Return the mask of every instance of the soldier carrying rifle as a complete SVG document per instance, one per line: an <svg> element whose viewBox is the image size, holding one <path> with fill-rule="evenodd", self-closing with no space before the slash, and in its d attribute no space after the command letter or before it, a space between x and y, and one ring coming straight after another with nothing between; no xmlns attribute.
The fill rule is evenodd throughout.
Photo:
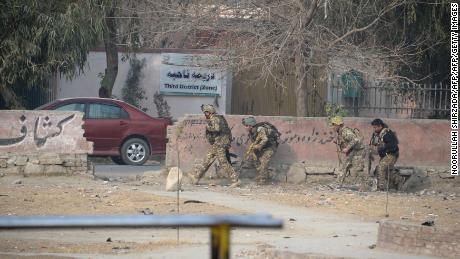
<svg viewBox="0 0 460 259"><path fill-rule="evenodd" d="M248 148L244 155L242 163L246 160L251 159L255 161L257 173L256 180L258 184L267 184L269 179L268 168L270 161L277 149L279 136L281 135L274 125L268 122L263 122L257 123L253 116L242 119L242 123L248 131L249 139L251 140L251 144Z"/></svg>
<svg viewBox="0 0 460 259"><path fill-rule="evenodd" d="M231 131L224 116L217 114L213 105L208 104L206 105L202 105L201 108L206 118L207 125L205 135L211 147L204 161L196 173L190 175L194 184L198 184L199 181L209 168L213 162L217 159L220 165L226 173L232 182L231 187L236 187L240 185L239 177L231 165L227 156L231 143L232 138Z"/></svg>

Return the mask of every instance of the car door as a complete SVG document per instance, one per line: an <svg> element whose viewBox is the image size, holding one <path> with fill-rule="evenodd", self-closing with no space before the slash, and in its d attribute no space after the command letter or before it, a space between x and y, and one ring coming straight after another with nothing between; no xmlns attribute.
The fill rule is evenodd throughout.
<svg viewBox="0 0 460 259"><path fill-rule="evenodd" d="M94 142L93 154L98 155L118 155L119 151L118 148L128 129L129 121L128 113L121 107L115 104L90 102L87 106L87 114L85 122L85 131L87 140Z"/></svg>

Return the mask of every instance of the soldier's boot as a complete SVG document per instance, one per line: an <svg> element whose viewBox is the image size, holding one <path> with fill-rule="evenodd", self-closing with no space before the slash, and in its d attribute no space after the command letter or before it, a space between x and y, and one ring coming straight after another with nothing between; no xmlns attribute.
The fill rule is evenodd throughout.
<svg viewBox="0 0 460 259"><path fill-rule="evenodd" d="M199 181L199 177L198 179L193 173L190 173L189 176L190 180L191 178L191 182L193 185L197 185Z"/></svg>
<svg viewBox="0 0 460 259"><path fill-rule="evenodd" d="M372 177L372 179L371 177L368 181L368 185L370 189L370 191L374 192L378 190L377 179Z"/></svg>
<svg viewBox="0 0 460 259"><path fill-rule="evenodd" d="M189 178L191 179L191 183L194 185L197 185L199 181L204 173L202 170L198 170L189 174Z"/></svg>
<svg viewBox="0 0 460 259"><path fill-rule="evenodd" d="M401 190L404 183L404 177L403 177L399 175L395 174L392 178L391 181L393 188L398 191Z"/></svg>
<svg viewBox="0 0 460 259"><path fill-rule="evenodd" d="M235 188L240 186L241 184L241 182L238 178L238 180L232 183L229 187L231 188Z"/></svg>
<svg viewBox="0 0 460 259"><path fill-rule="evenodd" d="M265 174L258 173L254 180L257 184L258 185L264 185L268 184L269 180L269 178L268 174L263 173Z"/></svg>
<svg viewBox="0 0 460 259"><path fill-rule="evenodd" d="M263 185L264 181L265 182L263 178L261 178L258 174L254 179L255 183L258 185Z"/></svg>

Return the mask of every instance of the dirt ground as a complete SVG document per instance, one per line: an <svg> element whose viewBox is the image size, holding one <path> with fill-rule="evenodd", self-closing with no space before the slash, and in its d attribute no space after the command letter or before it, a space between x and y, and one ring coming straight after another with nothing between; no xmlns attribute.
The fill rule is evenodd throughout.
<svg viewBox="0 0 460 259"><path fill-rule="evenodd" d="M1 215L72 215L85 214L89 215L106 214L141 214L143 210L148 210L155 214L174 214L177 210L177 202L175 198L161 197L140 191L135 185L129 185L119 182L113 182L95 181L79 177L37 177L23 178L21 184L11 184L16 178L5 177L0 179L0 199ZM198 205L180 200L180 213L195 214L216 214L235 213L235 210L221 206L204 203Z"/></svg>
<svg viewBox="0 0 460 259"><path fill-rule="evenodd" d="M175 198L155 195L151 191L161 191L164 187L162 179L148 184L142 184L138 181L124 182L110 182L80 177L34 177L26 178L7 176L0 178L0 215L72 215L87 214L93 215L102 214L177 214L177 202ZM427 191L415 194L388 193L388 217L385 218L386 192L360 192L348 190L335 190L323 185L290 185L284 184L257 186L251 183L245 183L239 188L232 189L220 186L217 182L196 186L184 185L185 191L205 190L209 192L224 193L237 197L250 197L256 200L263 200L296 207L306 208L325 213L357 218L364 221L376 221L386 218L420 224L429 219L433 219L436 226L460 229L460 203L457 194L442 193ZM90 252L96 254L122 254L131 251L139 252L178 246L175 240L167 240L143 242L131 242L120 240L95 243L81 243L51 240L30 240L16 239L0 235L0 257L19 258L22 252L33 253L80 254ZM181 214L243 214L247 211L209 203L189 203L185 198L179 201ZM191 246L203 244L197 241L184 240L180 245ZM284 258L270 251L261 254L268 258ZM242 257L262 258L257 253L253 254L249 253ZM42 258L54 258L53 255L39 257Z"/></svg>
<svg viewBox="0 0 460 259"><path fill-rule="evenodd" d="M177 199L159 196L140 191L137 183L126 184L118 182L97 181L81 177L31 177L27 178L15 177L2 177L0 181L0 212L1 216L12 215L18 216L41 215L66 215L139 214L172 215L177 214ZM0 258L6 257L13 258L11 254L6 255L1 253L47 253L70 254L92 253L97 254L121 254L133 251L140 253L161 248L175 247L179 245L193 245L193 242L182 242L178 244L176 240L164 240L153 242L128 242L121 240L115 240L108 242L82 242L76 243L63 240L59 242L51 240L30 240L6 238L0 236ZM243 212L231 208L207 203L195 203L180 199L180 214L239 214ZM56 258L53 256L40 256L40 258ZM159 188L153 184L152 189ZM21 183L14 183L19 179ZM22 258L18 254L16 258Z"/></svg>
<svg viewBox="0 0 460 259"><path fill-rule="evenodd" d="M420 224L427 220L434 220L436 226L460 229L460 197L455 194L427 191L423 194L397 193L393 192L388 194L388 206L387 203L387 196L385 192L360 192L348 190L333 190L326 186L283 185L278 184L276 185L260 186L252 188L243 188L230 191L237 194L253 196L261 199L273 201L283 204L311 208L318 211L336 214L337 215L352 215L360 218L364 220L373 220L377 221L384 218L394 220L400 220L413 223Z"/></svg>

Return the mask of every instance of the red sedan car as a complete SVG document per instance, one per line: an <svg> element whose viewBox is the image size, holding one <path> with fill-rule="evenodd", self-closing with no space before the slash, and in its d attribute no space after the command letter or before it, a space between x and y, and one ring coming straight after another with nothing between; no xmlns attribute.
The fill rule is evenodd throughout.
<svg viewBox="0 0 460 259"><path fill-rule="evenodd" d="M38 107L36 110L80 111L84 113L84 136L89 141L94 143L92 156L110 156L115 163L119 164L142 165L149 159L150 155L157 154L164 154L166 149L167 137L166 139L167 126L173 122L168 118L154 118L136 108L129 104L119 100L103 98L69 98L67 99L60 99Z"/></svg>

